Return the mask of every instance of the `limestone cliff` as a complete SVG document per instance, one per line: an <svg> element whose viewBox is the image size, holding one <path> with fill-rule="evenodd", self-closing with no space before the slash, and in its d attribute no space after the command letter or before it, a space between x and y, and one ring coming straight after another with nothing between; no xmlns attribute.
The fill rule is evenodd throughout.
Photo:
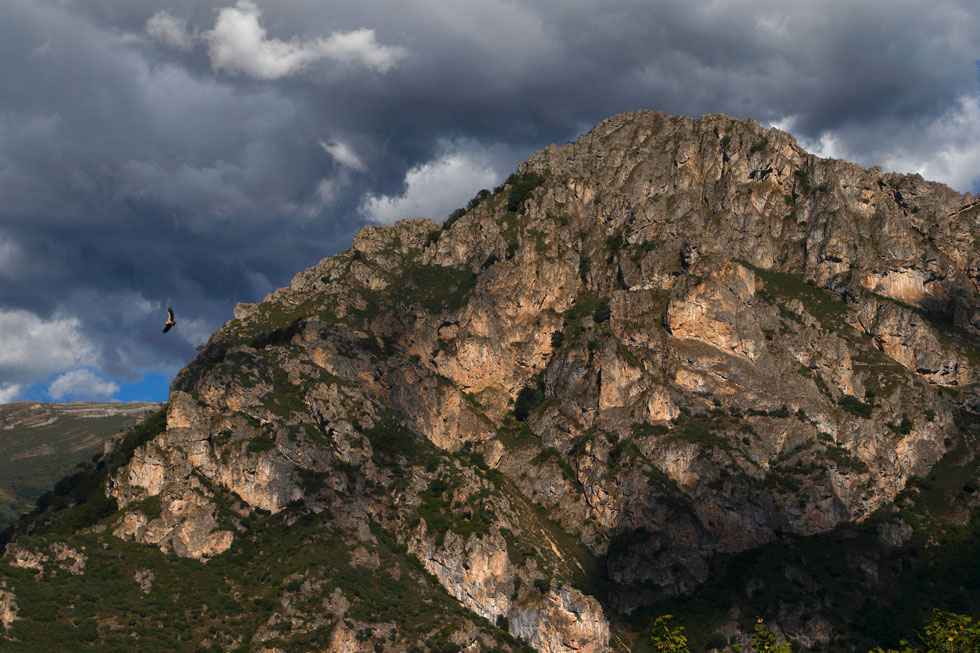
<svg viewBox="0 0 980 653"><path fill-rule="evenodd" d="M482 192L443 226L423 219L361 229L349 250L307 269L260 304L242 304L173 383L164 429L110 475L106 488L121 510L104 524L116 536L210 564L233 551L255 521L270 513L322 515L353 543L377 543L380 528L417 560L460 605L541 651L601 651L629 646L639 632L629 615L701 591L720 559L861 524L875 514L883 533L901 533L904 523L883 517L914 476L923 477L952 449L972 451L973 416L980 407L977 382L980 328L980 203L940 185L806 154L789 134L715 114L694 120L640 111L610 118L574 143L537 152L496 192ZM829 643L847 626L785 600L768 615L784 635L807 647ZM348 623L332 630L330 650L386 649L378 617L365 638ZM266 627L288 622L296 633L317 620L281 601ZM746 628L733 607L723 640L736 642ZM464 628L453 641L480 651L480 637ZM374 569L381 564L363 547L350 564ZM815 582L800 572L785 572L801 588ZM878 572L874 561L854 564Z"/></svg>

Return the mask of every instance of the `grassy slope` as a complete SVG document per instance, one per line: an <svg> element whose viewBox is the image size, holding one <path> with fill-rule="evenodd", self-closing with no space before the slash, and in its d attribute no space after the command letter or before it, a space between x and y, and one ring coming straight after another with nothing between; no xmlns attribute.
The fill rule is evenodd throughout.
<svg viewBox="0 0 980 653"><path fill-rule="evenodd" d="M104 651L130 651L137 645L141 651L197 650L208 641L227 647L237 640L247 644L263 624L273 623L267 644L293 652L325 647L339 622L321 606L337 587L351 604L345 615L346 626L355 628L366 649L388 641L383 624L396 623L403 638L427 642L433 650L453 650L447 636L467 617L493 638L520 650L509 636L463 610L381 527L372 527L377 542L357 543L379 556L379 570L353 566L348 534L335 529L323 515L301 514L291 509L273 516L256 519L231 550L206 564L165 554L142 545L126 543L104 533L75 534L68 542L88 555L85 575L73 576L51 564L44 576L0 562L0 575L15 592L21 615L9 634L20 642L3 644L6 651L71 650L80 644L95 646ZM292 629L289 619L272 618L288 604L300 611L322 617L323 623ZM144 594L135 580L137 569L153 572L152 590ZM32 548L42 546L47 538L38 535L23 542ZM310 582L315 590L303 587Z"/></svg>
<svg viewBox="0 0 980 653"><path fill-rule="evenodd" d="M36 412L58 418L53 423L34 426L21 426L0 430L0 531L31 510L37 498L80 464L102 453L105 439L132 426L137 418L132 415L121 414L102 417L83 417L60 411L54 406L42 405ZM0 406L0 415L8 415L15 410L22 409L20 405Z"/></svg>

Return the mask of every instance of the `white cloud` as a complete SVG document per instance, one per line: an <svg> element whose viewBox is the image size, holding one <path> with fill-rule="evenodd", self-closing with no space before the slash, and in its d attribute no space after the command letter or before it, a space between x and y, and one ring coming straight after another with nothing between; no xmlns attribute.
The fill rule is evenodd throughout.
<svg viewBox="0 0 980 653"><path fill-rule="evenodd" d="M374 30L364 28L345 33L335 33L328 37L303 41L294 38L288 41L267 38L267 32L259 23L260 11L251 0L241 0L234 6L220 9L214 28L203 35L208 44L212 68L234 74L242 73L259 79L271 80L296 74L315 61L326 58L349 63L360 63L384 73L394 65L406 54L401 47L380 45L377 41Z"/></svg>
<svg viewBox="0 0 980 653"><path fill-rule="evenodd" d="M797 138L801 147L820 157L845 159L867 166L880 165L884 170L902 173L920 173L926 180L942 182L961 192L975 192L980 181L980 95L967 95L959 98L956 104L940 116L922 124L898 126L887 121L869 126L847 127L823 132L815 139ZM770 124L791 134L798 117L789 115Z"/></svg>
<svg viewBox="0 0 980 653"><path fill-rule="evenodd" d="M322 56L328 57L343 62L360 62L381 72L387 71L406 55L403 48L396 46L385 46L378 43L373 29L361 28L350 32L333 34L328 39L318 39L314 42L319 49Z"/></svg>
<svg viewBox="0 0 980 653"><path fill-rule="evenodd" d="M59 400L64 398L79 399L109 399L120 390L117 383L102 378L87 369L75 369L60 375L50 384L47 393L53 400Z"/></svg>
<svg viewBox="0 0 980 653"><path fill-rule="evenodd" d="M146 22L146 32L150 37L166 45L179 50L188 51L193 49L196 37L188 28L187 22L183 19L175 17L166 11L161 10L153 14Z"/></svg>
<svg viewBox="0 0 980 653"><path fill-rule="evenodd" d="M373 221L390 224L402 218L428 217L438 220L445 218L448 213L463 204L481 188L493 186L500 176L493 167L485 153L471 152L458 148L432 161L410 169L405 176L406 191L400 196L382 196L368 195L359 208L364 215Z"/></svg>
<svg viewBox="0 0 980 653"><path fill-rule="evenodd" d="M823 132L816 140L797 135L795 129L799 116L793 115L784 117L767 123L763 122L765 126L772 127L791 134L796 138L799 146L808 152L822 158L848 158L842 151L839 144L840 139L837 133L829 131Z"/></svg>
<svg viewBox="0 0 980 653"><path fill-rule="evenodd" d="M971 191L976 183L980 182L980 95L960 97L959 104L945 114L916 130L911 130L904 139L899 140L895 149L882 153L881 164L884 168L902 172L919 172L925 179L940 181L960 191Z"/></svg>
<svg viewBox="0 0 980 653"><path fill-rule="evenodd" d="M80 321L76 317L56 316L50 320L44 320L35 314L24 310L0 310L0 373L9 379L20 381L32 381L71 367L93 363L97 352L96 347L82 334Z"/></svg>
<svg viewBox="0 0 980 653"><path fill-rule="evenodd" d="M20 393L21 387L19 384L4 384L0 386L0 404L10 403L16 401Z"/></svg>
<svg viewBox="0 0 980 653"><path fill-rule="evenodd" d="M320 143L321 147L340 163L361 172L367 171L367 167L357 154L347 145L341 142L328 143L321 141Z"/></svg>
<svg viewBox="0 0 980 653"><path fill-rule="evenodd" d="M170 333L180 332L181 337L190 343L196 346L207 342L210 337L217 329L214 323L205 319L181 317L177 316L177 320L178 324L174 332Z"/></svg>

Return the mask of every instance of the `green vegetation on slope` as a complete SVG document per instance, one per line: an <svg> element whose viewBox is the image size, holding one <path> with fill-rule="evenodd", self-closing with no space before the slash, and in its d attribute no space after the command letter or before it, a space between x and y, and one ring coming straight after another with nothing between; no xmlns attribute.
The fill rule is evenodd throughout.
<svg viewBox="0 0 980 653"><path fill-rule="evenodd" d="M97 466L87 462L75 473L58 481L52 490L46 492L38 498L35 509L27 516L25 523L30 530L67 536L79 529L89 527L117 510L115 499L107 498L105 490L108 476L130 460L136 448L145 443L164 430L166 417L166 406L143 423L132 428L121 440L112 454L99 460ZM13 527L0 534L0 545L6 543L13 534Z"/></svg>
<svg viewBox="0 0 980 653"><path fill-rule="evenodd" d="M132 426L139 419L136 413L125 411L103 416L86 415L84 411L72 404L49 405L32 403L0 405L0 423L8 419L10 427L0 430L0 532L33 508L37 499L63 477L74 473L94 456L101 455L106 440L111 436ZM106 403L105 412L111 412L114 406ZM25 413L28 419L21 419Z"/></svg>
<svg viewBox="0 0 980 653"><path fill-rule="evenodd" d="M8 633L17 640L4 642L4 651L42 652L91 648L103 651L193 651L216 646L220 649L238 646L250 651L255 641L290 652L326 648L336 627L353 628L366 651L387 644L408 650L413 643L425 643L429 651L459 651L448 637L467 620L511 651L522 648L512 637L462 609L421 566L377 524L371 526L372 539L351 543L347 532L332 525L330 520L297 507L266 517L257 516L249 521L247 534L239 536L231 550L205 563L165 554L154 548L121 541L106 533L75 534L67 542L87 554L85 573L76 577L52 564L44 575L0 561L0 574L16 595L21 617ZM324 609L324 601L350 603L341 619ZM50 540L44 536L33 536L20 543L31 548L43 548ZM136 575L148 576L152 579L150 591L142 592Z"/></svg>
<svg viewBox="0 0 980 653"><path fill-rule="evenodd" d="M742 616L741 630L749 632L756 614L772 620L784 604L820 605L820 613L844 634L824 647L815 644L813 651L868 650L876 646L900 647L899 639L914 641L916 629L921 629L933 615L932 608L978 617L980 612L980 509L974 500L968 515L959 514L957 506L969 505L980 477L980 460L966 455L980 444L980 417L962 411L957 417L967 436L924 478L915 480L897 499L899 513L886 506L860 524L846 525L827 533L805 537L781 532L775 541L752 550L719 556L712 562L711 581L687 597L658 600L635 612L628 620L639 632L647 629L657 615L670 612L686 627L691 650L701 650L728 618L730 608L737 605ZM910 539L896 547L884 544L879 528L900 518L912 528ZM753 585L765 589L752 592L745 590ZM868 575L867 567L876 569L875 577ZM640 646L634 651L657 650Z"/></svg>
<svg viewBox="0 0 980 653"><path fill-rule="evenodd" d="M934 609L934 616L916 636L913 642L901 641L902 650L876 648L869 653L974 653L980 649L980 625L968 616ZM650 643L656 650L665 653L691 653L684 626L672 626L673 615L668 614L657 617L653 625ZM763 618L757 618L753 634L747 646L734 646L735 651L743 653L791 653L792 647L787 642L778 643L775 634L766 627ZM721 648L727 644L722 637L709 643L705 648Z"/></svg>

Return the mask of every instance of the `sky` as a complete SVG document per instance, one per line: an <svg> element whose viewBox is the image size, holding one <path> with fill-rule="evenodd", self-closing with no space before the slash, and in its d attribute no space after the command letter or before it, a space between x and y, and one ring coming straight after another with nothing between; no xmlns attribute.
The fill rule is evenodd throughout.
<svg viewBox="0 0 980 653"><path fill-rule="evenodd" d="M608 115L642 108L692 116L722 113L786 129L809 151L941 181L962 192L980 193L980 6L973 0L824 0L601 0L216 0L0 0L0 401L165 400L172 377L231 315L237 301L257 302L297 272L347 248L359 227L418 216L442 220L481 189L497 185L534 151L575 139ZM176 311L177 327L162 335L168 305Z"/></svg>

